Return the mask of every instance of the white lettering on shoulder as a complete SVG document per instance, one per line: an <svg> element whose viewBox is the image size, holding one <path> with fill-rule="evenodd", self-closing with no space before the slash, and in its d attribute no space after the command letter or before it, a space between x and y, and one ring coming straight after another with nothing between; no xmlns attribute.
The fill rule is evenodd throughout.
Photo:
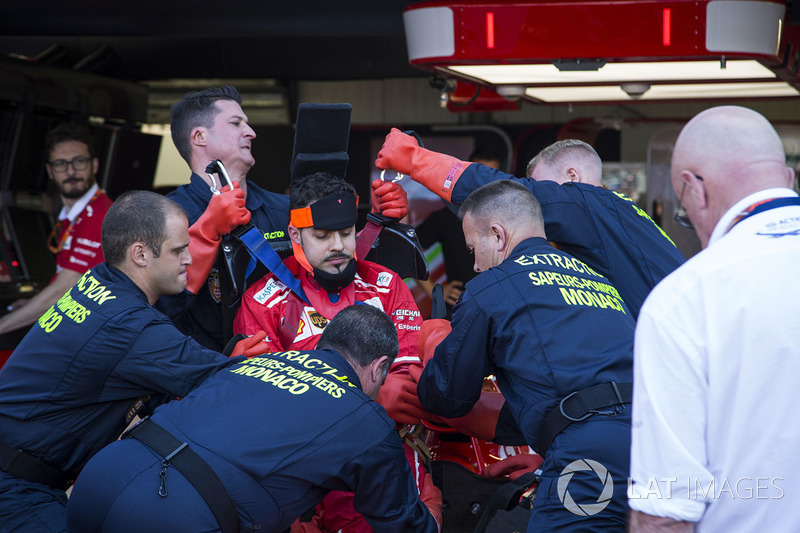
<svg viewBox="0 0 800 533"><path fill-rule="evenodd" d="M279 292L282 288L282 284L278 283L276 280L271 278L267 282L264 288L252 297L259 303L263 305L273 296Z"/></svg>

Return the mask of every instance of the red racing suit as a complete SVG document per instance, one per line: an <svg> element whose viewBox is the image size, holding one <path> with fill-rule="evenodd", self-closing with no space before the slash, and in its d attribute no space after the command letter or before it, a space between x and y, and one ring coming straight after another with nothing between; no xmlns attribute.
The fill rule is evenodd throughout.
<svg viewBox="0 0 800 533"><path fill-rule="evenodd" d="M76 203L70 211L63 209L59 216L60 224L57 236L59 245L56 257L56 275L64 269L71 270L82 273L104 261L101 245L101 229L103 220L112 203L111 199L95 185L80 199Z"/></svg>
<svg viewBox="0 0 800 533"><path fill-rule="evenodd" d="M324 328L338 311L358 301L379 308L391 317L397 330L399 342L399 353L392 367L392 371L405 370L408 365L421 363L417 354L417 339L422 323L422 318L410 291L397 274L382 266L368 261L357 261L357 270L354 282L343 290L338 304L331 304L325 292L292 256L283 261L291 273L300 280L303 289L314 307L303 305L296 337L290 346L281 346L280 329L286 315L289 298L293 298L287 286L271 273L249 287L242 298L241 306L234 321L234 333L254 334L261 330L266 331L270 353L292 349L301 350L314 349Z"/></svg>
<svg viewBox="0 0 800 533"><path fill-rule="evenodd" d="M398 275L385 267L368 261L358 261L354 282L342 290L338 303L331 303L327 293L314 281L312 276L291 256L283 261L295 278L300 279L303 290L314 307L301 302L302 309L300 313L296 336L290 346L283 346L281 339L281 328L294 295L274 274L269 274L249 287L243 296L234 323L234 333L254 334L262 330L266 332L270 352L314 349L327 323L340 310L356 302L362 302L382 310L391 317L397 330L399 342L399 352L390 370L391 373L406 373L409 365L420 365L417 349L417 339L422 323L422 318L410 291ZM317 507L316 524L329 531L342 531L346 533L366 533L372 531L364 518L352 508L352 494L333 491ZM425 473L423 460L415 451L403 444L418 488L422 485Z"/></svg>

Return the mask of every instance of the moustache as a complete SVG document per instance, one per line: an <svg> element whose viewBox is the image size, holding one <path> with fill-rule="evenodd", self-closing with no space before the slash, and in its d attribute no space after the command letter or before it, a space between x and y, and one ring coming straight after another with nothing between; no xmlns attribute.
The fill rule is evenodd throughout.
<svg viewBox="0 0 800 533"><path fill-rule="evenodd" d="M337 259L352 259L352 256L339 252L335 253L333 253L328 256L324 259L324 263L325 262Z"/></svg>

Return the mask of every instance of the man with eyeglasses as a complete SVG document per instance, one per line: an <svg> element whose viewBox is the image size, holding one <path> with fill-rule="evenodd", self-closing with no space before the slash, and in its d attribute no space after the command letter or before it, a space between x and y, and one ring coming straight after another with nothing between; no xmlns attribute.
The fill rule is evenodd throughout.
<svg viewBox="0 0 800 533"><path fill-rule="evenodd" d="M100 190L95 177L100 163L94 152L92 136L87 127L77 124L65 123L48 132L45 141L47 160L45 164L48 175L58 190L63 206L48 242L49 248L56 256L56 271L49 284L32 298L14 301L9 307L12 312L0 319L0 334L30 326L70 288L77 282L84 272L104 261L101 243L101 228L104 217L112 203L111 199Z"/></svg>
<svg viewBox="0 0 800 533"><path fill-rule="evenodd" d="M792 395L800 380L800 275L800 197L792 188L795 172L786 165L783 143L773 127L762 115L743 107L723 106L705 110L687 123L676 141L671 160L671 182L704 249L656 286L642 308L635 330L631 481L628 496L632 532L800 531L800 514L796 510L800 484L800 428Z"/></svg>

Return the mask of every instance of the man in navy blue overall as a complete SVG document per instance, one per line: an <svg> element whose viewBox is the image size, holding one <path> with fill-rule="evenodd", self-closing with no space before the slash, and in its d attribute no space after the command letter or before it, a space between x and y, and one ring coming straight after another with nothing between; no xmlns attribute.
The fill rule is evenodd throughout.
<svg viewBox="0 0 800 533"><path fill-rule="evenodd" d="M0 531L56 532L65 530L66 489L92 455L117 438L144 403L156 404L172 396L184 396L211 374L232 363L224 355L207 350L177 330L169 319L152 306L161 295L178 293L184 289L191 258L188 252L189 235L186 217L179 205L155 193L137 191L121 196L110 209L103 223L102 241L106 262L86 272L78 282L37 321L0 372Z"/></svg>
<svg viewBox="0 0 800 533"><path fill-rule="evenodd" d="M231 180L245 193L245 207L251 212L251 221L269 241L288 241L287 224L289 217L289 199L287 195L267 191L245 177L256 161L251 152L252 142L256 135L241 107L242 97L234 87L222 86L188 94L173 106L171 112L171 131L174 144L192 171L189 183L179 187L167 195L185 209L191 225L204 214L212 195L210 188L211 180L205 172L206 166L217 158L223 162ZM173 319L179 329L210 349L221 350L226 342L223 331L222 290L220 279L222 262L215 262L217 248L213 248L204 280L196 285L195 297L188 293L162 299L157 306ZM193 244L192 255L199 256ZM217 182L217 189L226 184Z"/></svg>
<svg viewBox="0 0 800 533"><path fill-rule="evenodd" d="M288 247L289 196L265 190L246 178L255 161L251 151L256 134L241 107L242 99L237 89L230 85L190 93L172 106L171 113L171 131L174 144L192 171L190 182L179 187L167 196L185 208L191 226L205 213L212 195L210 188L212 181L205 171L208 164L218 159L223 163L230 179L245 194L245 206L251 215L251 221L268 242L284 241ZM197 261L201 259L207 264L204 279L192 282L191 292L164 299L157 306L175 321L179 329L210 349L221 350L227 341L223 325L223 301L221 277L226 275L222 259L217 257L218 239L201 249L198 240L193 237L191 252ZM372 186L372 207L387 216L401 218L407 210L407 201L403 195L403 211L396 210L397 195L402 189L399 185L375 181ZM255 281L263 276L265 272L257 272L250 279ZM221 188L225 183L216 182L216 187Z"/></svg>
<svg viewBox="0 0 800 533"><path fill-rule="evenodd" d="M630 440L630 405L634 321L616 288L587 264L549 245L545 235L540 206L533 195L520 183L503 179L477 189L461 206L467 247L474 253L477 277L469 282L453 314L452 331L438 346L418 380L418 396L426 410L450 418L465 416L479 400L484 376L494 375L507 403L499 414L506 427L518 427L522 440L543 456L542 475L528 531L623 531L627 509L626 494ZM561 409L571 418L560 417Z"/></svg>
<svg viewBox="0 0 800 533"><path fill-rule="evenodd" d="M423 503L432 499L441 504L441 495L431 483L419 496L392 420L374 400L398 350L397 335L390 317L370 305L357 305L341 310L324 330L316 350L287 351L252 358L214 375L182 400L162 406L140 426L155 423L202 458L228 493L238 517L239 531L285 532L296 518L312 508L331 490L355 492L354 504L376 532L437 532L437 522ZM133 438L125 438L108 446L91 460L77 482L68 505L68 531L81 532L135 533L220 531L213 512L183 474L135 436L139 426L131 431Z"/></svg>
<svg viewBox="0 0 800 533"><path fill-rule="evenodd" d="M684 262L683 256L670 239L639 206L626 196L589 183L572 182L561 184L556 181L519 178L477 163L464 162L452 157L421 148L413 137L393 128L378 155L376 166L382 169L391 169L406 174L444 199L458 206L477 188L493 181L511 179L521 183L535 195L541 206L547 238L558 245L561 249L584 262L609 279L617 288L635 320L646 296L660 280ZM550 180L556 180L560 176L553 174Z"/></svg>

